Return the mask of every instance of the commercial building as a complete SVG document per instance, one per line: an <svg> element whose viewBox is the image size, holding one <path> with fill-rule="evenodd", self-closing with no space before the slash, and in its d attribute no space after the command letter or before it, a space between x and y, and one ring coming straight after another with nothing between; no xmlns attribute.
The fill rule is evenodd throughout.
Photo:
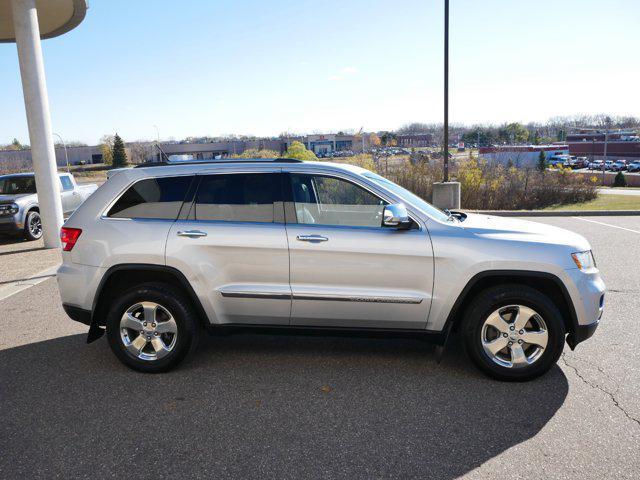
<svg viewBox="0 0 640 480"><path fill-rule="evenodd" d="M299 139L298 140L303 142L308 149L312 151L317 155L325 155L336 151L355 150L353 149L362 150L362 144L354 144L356 141L355 135L333 134L317 134L315 135L308 135ZM365 144L368 144L367 138L364 138Z"/></svg>
<svg viewBox="0 0 640 480"><path fill-rule="evenodd" d="M231 155L240 154L249 149L263 149L274 150L279 154L284 152L286 148L286 143L280 140L267 140L234 140L204 143L160 143L163 153L170 157L181 157L185 159L209 159L226 157ZM103 153L100 145L88 146L67 147L66 152L62 146L56 146L55 151L56 162L59 167L64 167L68 161L70 165L91 164L103 163ZM138 161L151 161L156 160L162 156L155 142L126 143L126 151L129 158L133 158ZM0 165L19 167L32 164L31 150L10 150L0 151Z"/></svg>
<svg viewBox="0 0 640 480"><path fill-rule="evenodd" d="M429 147L435 144L433 135L428 133L413 133L409 134L398 134L396 137L398 147L407 148L414 148Z"/></svg>
<svg viewBox="0 0 640 480"><path fill-rule="evenodd" d="M577 156L586 156L590 158L601 159L605 156L605 132L583 131L578 132L567 135L566 144L569 146L570 154ZM617 132L609 132L606 136L606 157L609 159L623 159L632 160L640 158L640 138L636 132L630 131L619 131Z"/></svg>
<svg viewBox="0 0 640 480"><path fill-rule="evenodd" d="M540 152L543 151L547 159L556 156L565 155L569 155L569 146L563 144L553 145L522 145L512 146L508 145L502 146L480 147L479 152L480 158L490 161L500 163L505 165L511 162L515 167L524 168L535 167L540 156Z"/></svg>

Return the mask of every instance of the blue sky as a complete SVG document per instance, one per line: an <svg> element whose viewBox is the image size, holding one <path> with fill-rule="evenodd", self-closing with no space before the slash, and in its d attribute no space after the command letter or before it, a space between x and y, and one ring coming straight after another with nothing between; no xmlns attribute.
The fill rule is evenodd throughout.
<svg viewBox="0 0 640 480"><path fill-rule="evenodd" d="M442 65L443 1L424 0L295 0L219 0L213 1L91 0L86 19L78 28L64 36L44 41L43 47L54 131L67 139L95 143L102 135L117 131L127 140L156 138L155 124L162 138L230 134L276 135L283 131L298 132L393 129L412 121L437 122L442 120ZM532 2L505 0L451 0L451 122L463 123L544 120L551 116L590 113L640 115L640 28L640 3L635 0L539 0ZM8 143L13 137L29 142L15 45L0 43L0 143Z"/></svg>

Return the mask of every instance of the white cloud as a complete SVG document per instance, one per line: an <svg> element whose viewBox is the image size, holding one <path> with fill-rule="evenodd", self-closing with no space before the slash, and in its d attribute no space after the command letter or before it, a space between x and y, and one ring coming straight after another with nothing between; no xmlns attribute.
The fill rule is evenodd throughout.
<svg viewBox="0 0 640 480"><path fill-rule="evenodd" d="M347 66L340 69L339 72L328 77L328 80L333 81L339 81L343 80L347 77L357 74L358 70L355 66Z"/></svg>

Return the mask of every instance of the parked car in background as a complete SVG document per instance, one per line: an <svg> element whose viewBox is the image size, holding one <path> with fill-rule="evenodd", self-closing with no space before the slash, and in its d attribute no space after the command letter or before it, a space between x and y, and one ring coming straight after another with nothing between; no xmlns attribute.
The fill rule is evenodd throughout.
<svg viewBox="0 0 640 480"><path fill-rule="evenodd" d="M622 160L620 160L613 162L611 169L613 171L623 171L627 170L627 165L626 161Z"/></svg>
<svg viewBox="0 0 640 480"><path fill-rule="evenodd" d="M588 164L588 168L591 170L602 170L604 162L601 160L597 160L593 161Z"/></svg>
<svg viewBox="0 0 640 480"><path fill-rule="evenodd" d="M34 173L20 173L0 176L0 234L22 235L29 240L38 240L42 235L42 225L36 189L35 177ZM94 184L78 185L74 177L69 173L59 173L63 214L67 217L90 196L98 187Z"/></svg>
<svg viewBox="0 0 640 480"><path fill-rule="evenodd" d="M581 169L586 167L588 163L586 157L581 157L571 156L569 160L569 167L573 169Z"/></svg>
<svg viewBox="0 0 640 480"><path fill-rule="evenodd" d="M568 168L570 166L569 162L569 158L564 156L551 156L547 161L547 165L552 168L564 167Z"/></svg>
<svg viewBox="0 0 640 480"><path fill-rule="evenodd" d="M522 381L542 375L558 361L566 341L572 349L593 334L603 313L605 288L587 240L578 234L544 224L463 212L446 213L384 177L351 165L278 159L256 159L128 169L117 174L71 216L61 230L63 263L56 274L63 306L70 318L90 325L88 342L99 338L105 330L112 351L126 366L144 372L162 372L176 366L196 345L201 332L278 332L340 334L351 331L363 334L420 338L444 345L451 330L459 331L471 360L485 373L501 380Z"/></svg>
<svg viewBox="0 0 640 480"><path fill-rule="evenodd" d="M640 161L633 161L627 167L629 172L639 172L640 170Z"/></svg>

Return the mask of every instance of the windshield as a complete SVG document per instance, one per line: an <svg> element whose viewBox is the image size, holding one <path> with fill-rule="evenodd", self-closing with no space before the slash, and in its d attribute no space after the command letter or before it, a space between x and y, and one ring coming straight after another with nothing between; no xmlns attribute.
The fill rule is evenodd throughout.
<svg viewBox="0 0 640 480"><path fill-rule="evenodd" d="M0 194L10 195L25 194L32 194L36 193L35 177L31 176L8 176L6 177L0 177Z"/></svg>
<svg viewBox="0 0 640 480"><path fill-rule="evenodd" d="M391 191L418 208L428 215L438 220L445 221L450 217L445 213L408 190L381 176L371 172L367 172L362 174L365 177L373 181L379 185Z"/></svg>

